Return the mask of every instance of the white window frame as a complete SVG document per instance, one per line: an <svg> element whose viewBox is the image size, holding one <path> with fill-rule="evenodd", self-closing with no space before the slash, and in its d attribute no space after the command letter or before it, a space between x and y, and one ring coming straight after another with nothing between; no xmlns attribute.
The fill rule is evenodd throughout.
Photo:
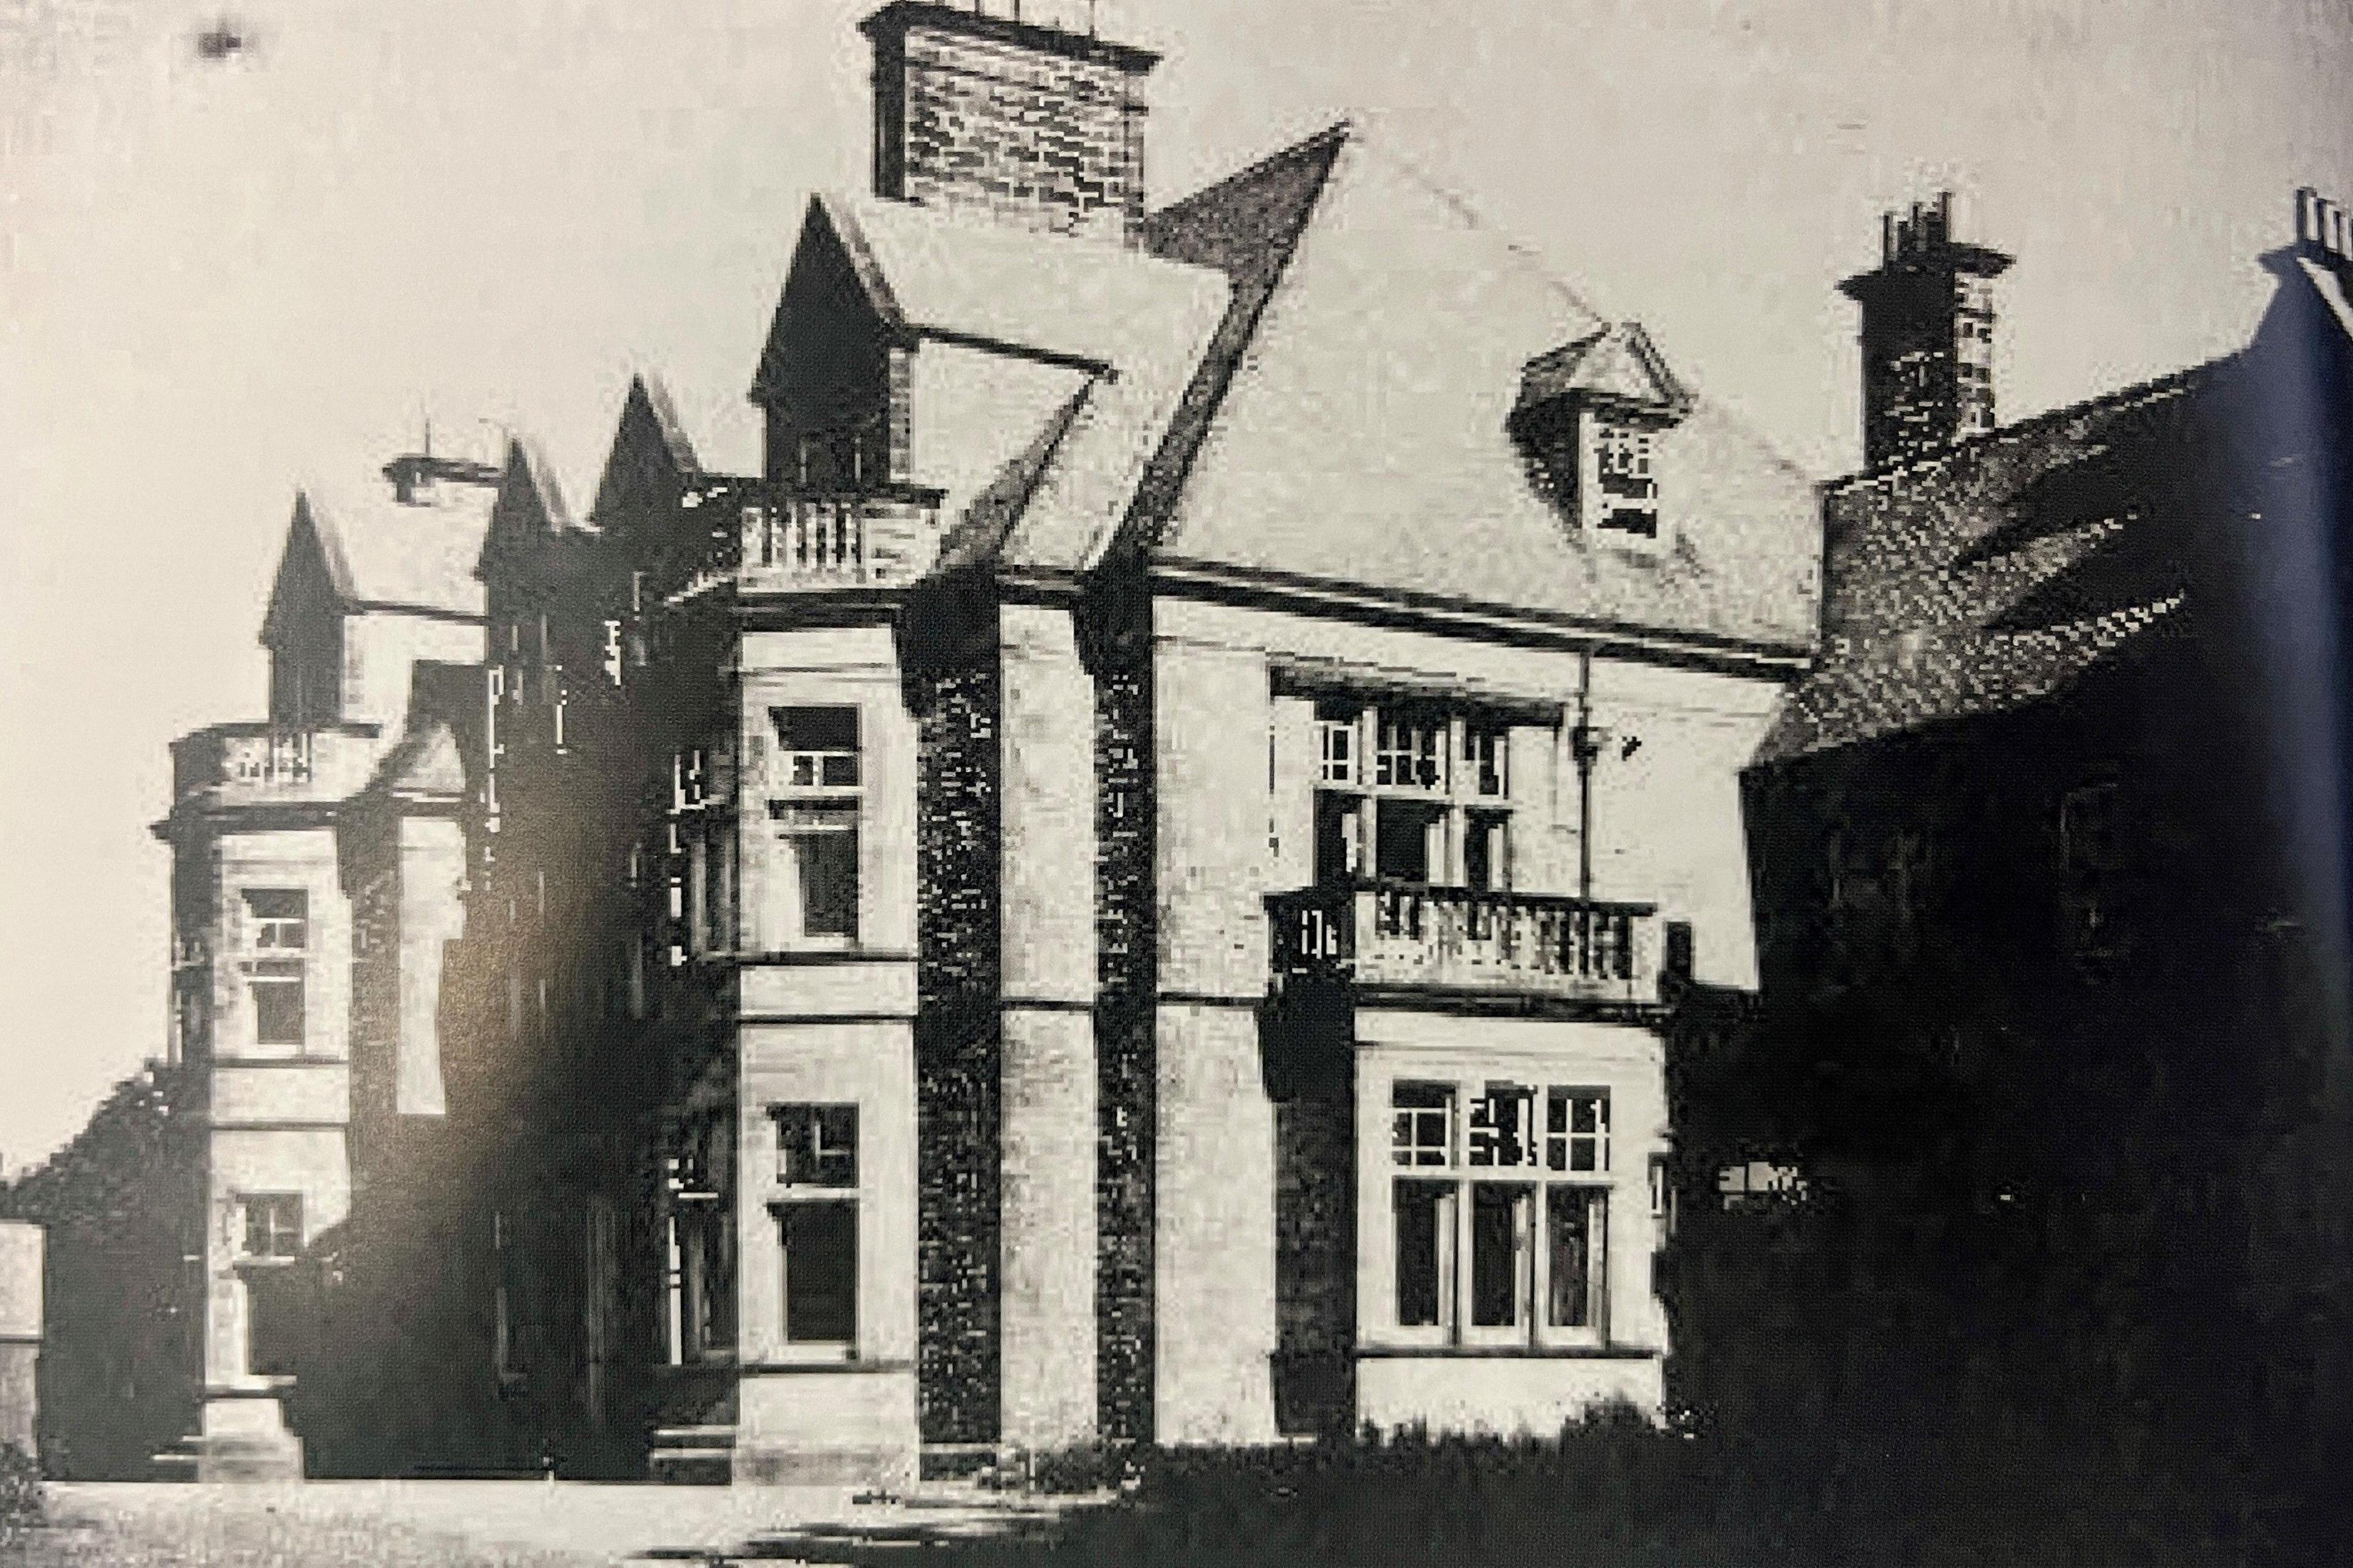
<svg viewBox="0 0 2353 1568"><path fill-rule="evenodd" d="M796 1101L770 1103L766 1110L774 1144L771 1194L767 1205L776 1224L777 1294L775 1331L786 1360L847 1360L856 1355L866 1305L862 1277L864 1250L860 1108L855 1101ZM797 1339L792 1335L792 1225L795 1217L822 1205L845 1210L849 1242L848 1333L839 1338ZM810 1168L800 1168L790 1156L804 1134L810 1144Z"/></svg>
<svg viewBox="0 0 2353 1568"><path fill-rule="evenodd" d="M1608 1088L1580 1083L1520 1083L1506 1079L1401 1073L1388 1086L1388 1144L1381 1163L1388 1215L1383 1257L1376 1259L1380 1298L1376 1319L1377 1339L1400 1349L1593 1350L1609 1345L1612 1274L1610 1210L1618 1184L1610 1163ZM1435 1236L1439 1322L1405 1324L1401 1314L1400 1215L1409 1188L1437 1189L1440 1232ZM1478 1227L1482 1191L1508 1188L1513 1205L1513 1322L1488 1325L1477 1322ZM1551 1321L1552 1217L1560 1205L1571 1204L1584 1210L1587 1239L1585 1323L1555 1325ZM1596 1107L1591 1131L1578 1133L1573 1106ZM1571 1150L1581 1141L1596 1168L1575 1171ZM1554 1105L1564 1106L1566 1131L1556 1139L1550 1130ZM1445 1124L1433 1133L1433 1115Z"/></svg>
<svg viewBox="0 0 2353 1568"><path fill-rule="evenodd" d="M1417 812L1435 809L1439 821L1430 830L1423 885L1439 888L1467 886L1471 833L1489 833L1489 869L1494 890L1508 889L1517 826L1509 770L1509 722L1491 709L1437 707L1411 701L1391 705L1368 698L1345 718L1335 715L1340 700L1327 698L1319 706L1318 773L1314 793L1318 824L1330 799L1343 800L1353 819L1355 877L1361 880L1379 878L1380 816L1385 802ZM1388 783L1402 770L1410 780L1433 770L1436 783ZM1408 724L1417 739L1427 735L1430 746L1401 743ZM1345 756L1345 775L1335 756Z"/></svg>
<svg viewBox="0 0 2353 1568"><path fill-rule="evenodd" d="M866 931L867 871L865 805L867 714L855 703L776 704L768 710L776 752L768 768L763 888L758 936L761 948L771 952L855 949ZM801 853L810 839L836 835L848 837L851 887L847 931L811 931L802 889ZM789 746L795 714L848 714L850 748Z"/></svg>

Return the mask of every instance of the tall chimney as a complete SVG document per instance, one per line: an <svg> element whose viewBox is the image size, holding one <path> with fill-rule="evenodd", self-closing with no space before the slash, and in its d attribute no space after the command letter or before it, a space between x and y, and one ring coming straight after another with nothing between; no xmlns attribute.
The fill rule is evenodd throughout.
<svg viewBox="0 0 2353 1568"><path fill-rule="evenodd" d="M1000 221L1038 231L1075 234L1132 245L1144 214L1142 81L1159 58L1155 53L1101 39L1092 32L1092 4L1081 0L1090 30L1021 16L1019 0L995 0L1007 16L920 0L892 0L860 24L874 49L874 184L877 195L927 205L983 210ZM1042 0L1029 0L1033 15L1051 7Z"/></svg>
<svg viewBox="0 0 2353 1568"><path fill-rule="evenodd" d="M1875 269L1843 280L1840 289L1861 304L1865 458L1871 468L1915 458L1996 426L1992 354L1994 312L1991 281L2012 265L2013 258L1957 237L1951 191L1883 216L1881 265Z"/></svg>

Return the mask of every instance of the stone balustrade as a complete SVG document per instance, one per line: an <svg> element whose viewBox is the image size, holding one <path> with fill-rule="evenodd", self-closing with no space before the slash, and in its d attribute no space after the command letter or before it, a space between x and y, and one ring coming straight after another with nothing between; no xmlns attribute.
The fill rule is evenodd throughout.
<svg viewBox="0 0 2353 1568"><path fill-rule="evenodd" d="M222 724L191 733L173 743L174 803L214 806L328 802L349 797L366 785L378 756L377 726L354 724L288 729L265 723Z"/></svg>
<svg viewBox="0 0 2353 1568"><path fill-rule="evenodd" d="M1272 972L1278 984L1303 978L1376 987L1418 987L1624 1004L1654 1004L1660 995L1661 942L1654 905L1583 900L1573 897L1391 882L1370 882L1309 889L1269 896Z"/></svg>
<svg viewBox="0 0 2353 1568"><path fill-rule="evenodd" d="M903 584L921 577L935 563L940 542L939 491L917 487L885 486L839 493L811 493L760 486L735 501L735 526L715 521L708 546L681 572L670 592L676 598L730 585L739 593L765 594Z"/></svg>

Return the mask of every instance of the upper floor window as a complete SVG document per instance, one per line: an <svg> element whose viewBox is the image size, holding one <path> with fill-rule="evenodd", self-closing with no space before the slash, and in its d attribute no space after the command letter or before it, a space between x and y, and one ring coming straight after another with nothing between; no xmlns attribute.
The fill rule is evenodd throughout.
<svg viewBox="0 0 2353 1568"><path fill-rule="evenodd" d="M1329 711L1319 708L1317 721L1320 780L1328 784L1354 784L1361 782L1357 753L1359 714L1353 710Z"/></svg>
<svg viewBox="0 0 2353 1568"><path fill-rule="evenodd" d="M768 862L762 903L764 942L771 950L853 942L858 935L861 889L860 837L862 765L859 712L853 707L794 707L773 710L778 756L770 778Z"/></svg>
<svg viewBox="0 0 2353 1568"><path fill-rule="evenodd" d="M1511 858L1509 728L1493 717L1414 703L1386 708L1327 699L1318 704L1313 875L1319 884L1365 878L1499 890L1509 886ZM1367 768L1364 742L1372 740Z"/></svg>
<svg viewBox="0 0 2353 1568"><path fill-rule="evenodd" d="M1443 717L1407 712L1385 711L1378 715L1374 782L1381 786L1441 790L1447 787L1447 726Z"/></svg>
<svg viewBox="0 0 2353 1568"><path fill-rule="evenodd" d="M1599 494L1592 520L1596 527L1618 531L1647 539L1656 537L1658 531L1658 487L1654 469L1655 435L1651 429L1600 421L1596 433L1596 461Z"/></svg>
<svg viewBox="0 0 2353 1568"><path fill-rule="evenodd" d="M854 707L776 708L771 711L778 746L776 783L785 789L857 788L860 783L859 713Z"/></svg>
<svg viewBox="0 0 2353 1568"><path fill-rule="evenodd" d="M255 1047L300 1048L305 1042L305 995L308 942L307 892L301 889L248 889L243 894L246 916L246 955L243 963L253 1009Z"/></svg>

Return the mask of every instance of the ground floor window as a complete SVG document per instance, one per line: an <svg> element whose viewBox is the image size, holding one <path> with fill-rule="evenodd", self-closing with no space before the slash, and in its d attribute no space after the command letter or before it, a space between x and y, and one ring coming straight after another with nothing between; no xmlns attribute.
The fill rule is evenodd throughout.
<svg viewBox="0 0 2353 1568"><path fill-rule="evenodd" d="M792 1345L847 1346L855 1342L857 1328L859 1251L858 1240L859 1107L849 1103L781 1103L768 1108L776 1133L776 1193L770 1205L778 1226L785 1340Z"/></svg>
<svg viewBox="0 0 2353 1568"><path fill-rule="evenodd" d="M1417 1340L1435 1344L1593 1343L1606 1333L1609 1141L1608 1097L1604 1091L1567 1087L1401 1081L1393 1086L1391 1135L1394 1310L1397 1327Z"/></svg>

